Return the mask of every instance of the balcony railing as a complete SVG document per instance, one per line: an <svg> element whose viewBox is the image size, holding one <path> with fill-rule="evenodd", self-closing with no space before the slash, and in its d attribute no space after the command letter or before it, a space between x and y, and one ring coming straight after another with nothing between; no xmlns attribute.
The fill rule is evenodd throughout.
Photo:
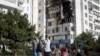
<svg viewBox="0 0 100 56"><path fill-rule="evenodd" d="M5 1L13 3L16 3L16 0L3 0Z"/></svg>
<svg viewBox="0 0 100 56"><path fill-rule="evenodd" d="M96 3L99 4L100 2L99 0L92 0Z"/></svg>

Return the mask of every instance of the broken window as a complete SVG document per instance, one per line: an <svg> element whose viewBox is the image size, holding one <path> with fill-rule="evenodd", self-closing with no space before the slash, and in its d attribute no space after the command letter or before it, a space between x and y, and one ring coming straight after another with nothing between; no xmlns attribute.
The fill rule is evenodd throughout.
<svg viewBox="0 0 100 56"><path fill-rule="evenodd" d="M63 14L65 18L70 18L72 17L72 2L70 1L64 1L66 0L62 1L63 10ZM69 21L70 19L67 20Z"/></svg>

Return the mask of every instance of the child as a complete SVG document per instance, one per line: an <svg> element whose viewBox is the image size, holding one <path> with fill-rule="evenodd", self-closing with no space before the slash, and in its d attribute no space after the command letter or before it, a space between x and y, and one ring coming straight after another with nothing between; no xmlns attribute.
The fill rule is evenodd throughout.
<svg viewBox="0 0 100 56"><path fill-rule="evenodd" d="M61 56L69 56L68 53L68 49L67 48L63 48L62 51L62 52Z"/></svg>

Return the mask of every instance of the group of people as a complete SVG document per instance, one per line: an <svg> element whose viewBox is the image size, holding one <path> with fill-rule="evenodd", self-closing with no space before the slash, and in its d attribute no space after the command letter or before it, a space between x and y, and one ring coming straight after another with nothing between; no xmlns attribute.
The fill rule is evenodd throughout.
<svg viewBox="0 0 100 56"><path fill-rule="evenodd" d="M51 51L51 56L82 56L81 51L80 49L72 50L71 50L66 47L58 48L60 47L54 47L56 48L52 48Z"/></svg>
<svg viewBox="0 0 100 56"><path fill-rule="evenodd" d="M70 55L69 51L66 47L60 48L58 47L60 46L54 46L54 48L50 48L51 42L47 34L45 37L45 40L41 41L42 40L39 40L37 36L35 36L33 42L32 40L33 50L33 56L73 56L71 55ZM80 50L78 50L77 54L74 56L82 56L80 54Z"/></svg>
<svg viewBox="0 0 100 56"><path fill-rule="evenodd" d="M33 42L32 40L33 50L33 56L50 56L50 52L51 52L50 46L51 42L48 36L46 34L45 40L41 41L42 40L39 40L37 36L35 36Z"/></svg>

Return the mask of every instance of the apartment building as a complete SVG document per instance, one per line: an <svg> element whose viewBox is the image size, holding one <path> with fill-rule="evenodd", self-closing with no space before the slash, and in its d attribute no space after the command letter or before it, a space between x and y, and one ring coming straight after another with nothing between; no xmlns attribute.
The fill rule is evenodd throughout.
<svg viewBox="0 0 100 56"><path fill-rule="evenodd" d="M47 0L46 3L47 1L46 8L46 27L47 25L46 30L46 34L49 35L51 40L55 40L68 39L73 40L74 32L73 25L74 27L73 23L74 23L72 19L73 19L73 17L72 13L73 15L72 10L73 10L72 5L72 1L60 0Z"/></svg>
<svg viewBox="0 0 100 56"><path fill-rule="evenodd" d="M98 0L46 0L46 24L47 28L46 26L46 34L48 34L52 40L67 39L72 39L74 40L76 36L77 36L83 32L92 32L95 36L96 39L100 34L100 18L99 20L100 16L100 1Z"/></svg>
<svg viewBox="0 0 100 56"><path fill-rule="evenodd" d="M33 24L33 19L32 21L33 17L32 14L33 16L33 11L32 13L33 9L32 4L33 4L33 0L1 0L0 3L0 11L4 11L7 12L9 10L17 9L18 10L22 13L20 14L27 14L28 18L30 23Z"/></svg>
<svg viewBox="0 0 100 56"><path fill-rule="evenodd" d="M40 32L40 36L41 34L43 38L41 39L45 39L45 34L46 28L45 30L46 22L45 16L46 18L45 13L45 0L38 0L38 17L37 22L38 20L37 24L38 28L37 27L38 30L36 31Z"/></svg>
<svg viewBox="0 0 100 56"><path fill-rule="evenodd" d="M82 24L81 22L82 26L81 24L82 31L86 32L87 31L91 32L95 35L95 39L96 37L97 39L100 34L100 0L83 0L79 1L81 2L81 10L80 8L81 12L81 17L82 21L81 19ZM77 1L76 0L76 2L77 2Z"/></svg>
<svg viewBox="0 0 100 56"><path fill-rule="evenodd" d="M9 10L17 8L18 10L22 11L24 9L20 6L17 5L20 3L22 4L24 2L20 0L0 0L0 11L5 11L6 13L9 8Z"/></svg>
<svg viewBox="0 0 100 56"><path fill-rule="evenodd" d="M40 32L40 34L43 38L41 39L44 39L45 35L45 0L23 0L25 1L23 5L22 6L24 7L24 11L21 13L25 14L25 12L28 16L29 21L31 24L36 26L36 32Z"/></svg>
<svg viewBox="0 0 100 56"><path fill-rule="evenodd" d="M29 18L28 19L29 19L29 22L31 22L32 23L32 25L35 25L36 26L36 32L40 32L40 34L43 38L42 39L44 39L45 38L45 24L47 24L45 23L45 0L26 0L26 2L29 2L24 4L23 6L25 6L25 7L27 6L28 8L25 8L29 10L27 12L25 11L24 12L26 12L28 14ZM26 6L25 5L26 5Z"/></svg>
<svg viewBox="0 0 100 56"><path fill-rule="evenodd" d="M40 32L40 34L44 37L45 37L45 0L0 0L0 11L4 11L7 12L9 10L18 9L21 13L22 14L26 14L28 17L29 23L36 26L36 32ZM43 38L43 39L44 39L45 38Z"/></svg>

